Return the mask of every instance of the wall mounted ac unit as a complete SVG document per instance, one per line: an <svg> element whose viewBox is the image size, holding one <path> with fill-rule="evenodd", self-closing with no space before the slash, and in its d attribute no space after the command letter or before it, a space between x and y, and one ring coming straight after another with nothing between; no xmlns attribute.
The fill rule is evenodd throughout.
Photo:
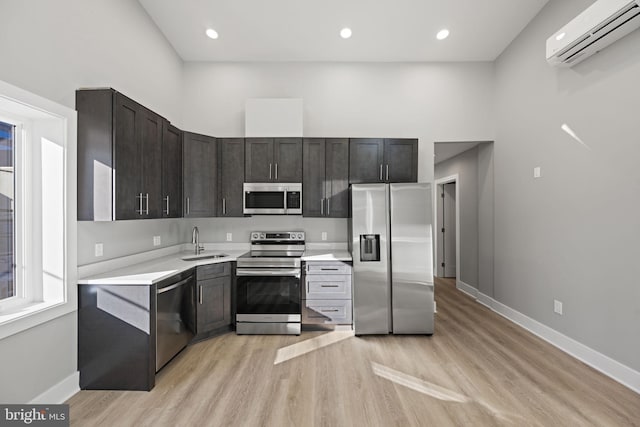
<svg viewBox="0 0 640 427"><path fill-rule="evenodd" d="M640 0L598 0L587 9L546 40L546 56L549 63L555 66L573 66L612 43L640 27Z"/></svg>

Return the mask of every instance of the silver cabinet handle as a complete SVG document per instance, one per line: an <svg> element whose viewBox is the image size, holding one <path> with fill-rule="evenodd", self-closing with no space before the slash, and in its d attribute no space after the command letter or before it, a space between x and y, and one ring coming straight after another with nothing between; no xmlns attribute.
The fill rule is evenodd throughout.
<svg viewBox="0 0 640 427"><path fill-rule="evenodd" d="M340 269L336 268L321 268L321 271L337 271Z"/></svg>
<svg viewBox="0 0 640 427"><path fill-rule="evenodd" d="M272 165L270 162L269 167L269 179L272 179Z"/></svg>
<svg viewBox="0 0 640 427"><path fill-rule="evenodd" d="M275 180L279 179L278 178L278 163L276 163L275 166Z"/></svg>
<svg viewBox="0 0 640 427"><path fill-rule="evenodd" d="M323 309L319 310L324 313L333 312L339 312L339 310L337 309L332 309L322 310Z"/></svg>
<svg viewBox="0 0 640 427"><path fill-rule="evenodd" d="M199 304L203 305L203 287L201 284L199 287Z"/></svg>
<svg viewBox="0 0 640 427"><path fill-rule="evenodd" d="M337 288L340 286L338 285L321 285L322 288Z"/></svg>
<svg viewBox="0 0 640 427"><path fill-rule="evenodd" d="M190 199L188 196L186 199L186 212L187 210L186 214L189 215L190 213Z"/></svg>
<svg viewBox="0 0 640 427"><path fill-rule="evenodd" d="M164 198L166 202L166 215L169 215L170 214L169 203L169 197L168 195Z"/></svg>
<svg viewBox="0 0 640 427"><path fill-rule="evenodd" d="M222 207L223 215L226 215L226 198L223 198L222 201Z"/></svg>
<svg viewBox="0 0 640 427"><path fill-rule="evenodd" d="M386 179L388 182L389 178L389 166L387 163L386 168Z"/></svg>
<svg viewBox="0 0 640 427"><path fill-rule="evenodd" d="M330 198L325 199L327 200L327 216L330 216Z"/></svg>
<svg viewBox="0 0 640 427"><path fill-rule="evenodd" d="M139 195L135 197L139 198L139 208L136 212L140 215L143 215L143 193L139 193Z"/></svg>
<svg viewBox="0 0 640 427"><path fill-rule="evenodd" d="M380 169L379 173L380 181L384 180L383 179L383 166L384 165L380 164Z"/></svg>
<svg viewBox="0 0 640 427"><path fill-rule="evenodd" d="M149 215L149 195L150 194L146 193L146 207L145 214L148 215Z"/></svg>
<svg viewBox="0 0 640 427"><path fill-rule="evenodd" d="M321 200L321 215L324 216L324 203L325 199L323 197Z"/></svg>

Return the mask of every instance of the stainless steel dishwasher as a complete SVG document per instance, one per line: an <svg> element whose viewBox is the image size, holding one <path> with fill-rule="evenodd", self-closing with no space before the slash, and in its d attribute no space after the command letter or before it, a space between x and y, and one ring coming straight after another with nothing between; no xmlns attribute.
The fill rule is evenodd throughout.
<svg viewBox="0 0 640 427"><path fill-rule="evenodd" d="M187 345L193 337L192 327L193 309L190 299L194 285L194 273L190 272L173 277L170 281L158 283L156 294L156 373Z"/></svg>

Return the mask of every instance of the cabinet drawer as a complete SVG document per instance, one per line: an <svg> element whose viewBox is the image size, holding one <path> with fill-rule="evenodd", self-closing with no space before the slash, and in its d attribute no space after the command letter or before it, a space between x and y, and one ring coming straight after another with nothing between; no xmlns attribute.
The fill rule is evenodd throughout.
<svg viewBox="0 0 640 427"><path fill-rule="evenodd" d="M332 275L307 275L305 281L304 299L321 299L325 300L330 299L352 299L351 282L351 275Z"/></svg>
<svg viewBox="0 0 640 427"><path fill-rule="evenodd" d="M230 275L230 262L221 263L197 266L197 280L203 280L217 277L226 276Z"/></svg>
<svg viewBox="0 0 640 427"><path fill-rule="evenodd" d="M303 310L302 323L311 324L352 324L352 304L351 300L303 300Z"/></svg>
<svg viewBox="0 0 640 427"><path fill-rule="evenodd" d="M351 266L348 264L340 262L327 262L325 263L307 262L306 267L306 271L307 275L322 274L322 275L333 274L341 274L339 275L351 274Z"/></svg>

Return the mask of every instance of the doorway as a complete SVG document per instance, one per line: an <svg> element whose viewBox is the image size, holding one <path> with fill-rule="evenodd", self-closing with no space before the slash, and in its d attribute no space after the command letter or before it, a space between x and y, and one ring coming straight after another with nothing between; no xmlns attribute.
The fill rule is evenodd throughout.
<svg viewBox="0 0 640 427"><path fill-rule="evenodd" d="M436 180L436 225L435 230L437 231L435 236L436 244L436 276L444 278L455 278L459 277L459 202L458 174Z"/></svg>

